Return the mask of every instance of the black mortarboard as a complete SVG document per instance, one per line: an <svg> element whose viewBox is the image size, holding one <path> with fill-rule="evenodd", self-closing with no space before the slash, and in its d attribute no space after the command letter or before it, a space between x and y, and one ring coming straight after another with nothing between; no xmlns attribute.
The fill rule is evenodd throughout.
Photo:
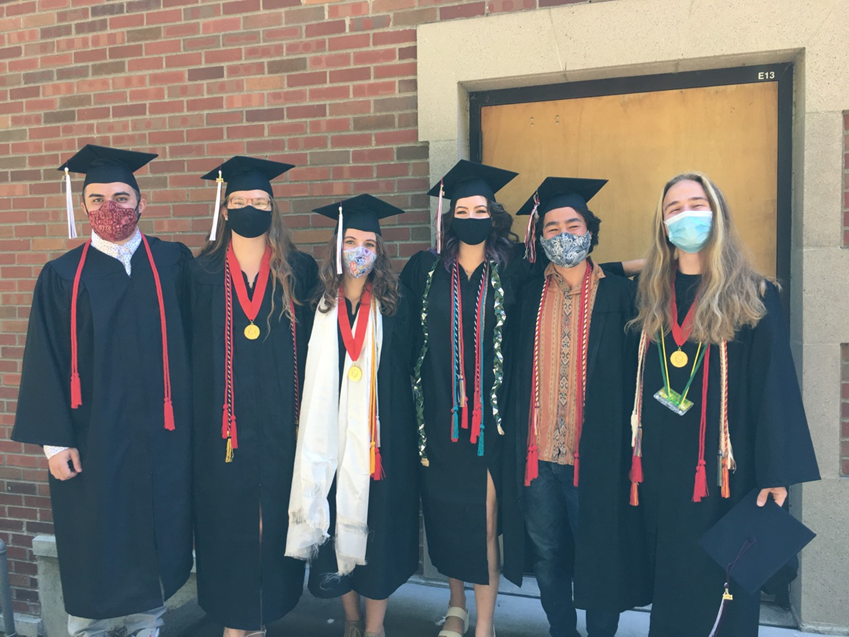
<svg viewBox="0 0 849 637"><path fill-rule="evenodd" d="M381 235L379 220L398 214L404 214L403 210L369 194L363 194L329 205L314 209L314 212L338 222L337 233L336 259L337 263L337 274L341 274L341 248L344 236L344 230L350 228L368 232L375 232L377 235Z"/></svg>
<svg viewBox="0 0 849 637"><path fill-rule="evenodd" d="M405 212L405 211L369 194L362 194L355 197L329 205L314 209L314 212L338 222L340 215L340 207L342 208L343 226L343 231L349 228L381 234L379 220Z"/></svg>
<svg viewBox="0 0 849 637"><path fill-rule="evenodd" d="M460 159L427 194L438 198L436 225L437 235L437 253L441 252L442 242L442 214L443 198L447 198L453 201L472 196L482 196L489 200L495 200L495 193L516 177L518 173L466 160Z"/></svg>
<svg viewBox="0 0 849 637"><path fill-rule="evenodd" d="M518 173L466 160L460 160L427 194L431 196L440 196L440 187L445 197L453 201L466 197L475 196L483 196L490 200L494 200L497 192L518 175Z"/></svg>
<svg viewBox="0 0 849 637"><path fill-rule="evenodd" d="M72 157L61 165L57 170L65 172L66 190L66 203L68 223L69 238L77 238L73 217L73 205L69 172L82 173L86 175L83 188L92 183L124 183L130 186L138 192L139 188L133 173L157 157L157 154L125 150L87 144Z"/></svg>
<svg viewBox="0 0 849 637"><path fill-rule="evenodd" d="M534 193L516 213L518 215L530 215L525 236L526 257L533 263L536 259L535 230L536 219L542 217L550 210L569 207L584 213L588 212L587 202L601 190L608 180L601 179L566 178L560 177L547 177L538 187Z"/></svg>
<svg viewBox="0 0 849 637"><path fill-rule="evenodd" d="M88 144L58 168L59 172L66 169L71 172L86 174L84 187L92 183L111 183L118 182L127 184L140 191L133 173L157 157L157 154L125 150Z"/></svg>
<svg viewBox="0 0 849 637"><path fill-rule="evenodd" d="M234 156L200 178L217 182L216 202L213 213L214 217L209 240L214 241L216 237L221 200L221 185L226 181L227 187L224 196L228 197L231 193L239 191L263 190L273 199L273 193L270 181L294 167L293 165L274 161L244 156Z"/></svg>
<svg viewBox="0 0 849 637"><path fill-rule="evenodd" d="M754 596L774 574L814 538L815 534L770 498L762 508L756 504L759 490L755 489L747 495L699 539L699 544L745 591Z"/></svg>
<svg viewBox="0 0 849 637"><path fill-rule="evenodd" d="M567 178L557 177L547 177L539 186L534 194L523 205L515 214L520 215L530 215L539 201L537 212L541 216L552 209L569 207L583 211L588 211L587 202L598 193L608 180L600 179Z"/></svg>
<svg viewBox="0 0 849 637"><path fill-rule="evenodd" d="M236 191L263 190L273 197L270 181L294 167L293 165L274 161L244 156L234 156L226 161L217 168L203 175L202 179L209 180L217 180L220 176L227 185L225 197Z"/></svg>

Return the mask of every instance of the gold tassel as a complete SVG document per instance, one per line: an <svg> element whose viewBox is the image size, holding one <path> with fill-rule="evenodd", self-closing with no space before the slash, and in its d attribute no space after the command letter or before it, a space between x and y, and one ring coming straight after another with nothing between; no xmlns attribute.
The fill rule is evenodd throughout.
<svg viewBox="0 0 849 637"><path fill-rule="evenodd" d="M232 463L234 455L231 438L228 437L226 445L225 463Z"/></svg>

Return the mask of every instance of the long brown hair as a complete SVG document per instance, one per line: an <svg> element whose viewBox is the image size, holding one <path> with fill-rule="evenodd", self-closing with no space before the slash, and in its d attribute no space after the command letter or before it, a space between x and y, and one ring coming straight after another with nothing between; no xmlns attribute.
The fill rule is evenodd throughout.
<svg viewBox="0 0 849 637"><path fill-rule="evenodd" d="M512 232L512 224L513 218L499 202L487 199L487 208L491 218L493 227L490 235L486 241L485 253L487 259L504 266L511 256L511 246L518 241L518 236ZM452 201L449 210L442 218L445 241L442 256L446 268L450 270L456 260L459 249L459 240L451 227L456 209L457 201Z"/></svg>
<svg viewBox="0 0 849 637"><path fill-rule="evenodd" d="M295 281L293 272L288 260L289 255L297 250L285 225L277 202L272 197L271 201L272 211L272 219L267 238L268 244L271 248L271 257L270 264L272 275L272 303L267 322L269 330L271 318L275 310L274 300L277 284L282 287L282 307L280 311L280 317L286 314L290 320L295 320L290 307L292 303L299 305L303 303L295 296ZM227 204L223 203L219 211L218 225L220 229L215 240L207 242L199 256L209 256L222 259L226 259L226 252L230 244L232 231L226 222L223 215Z"/></svg>
<svg viewBox="0 0 849 637"><path fill-rule="evenodd" d="M385 242L380 235L376 235L376 251L377 257L373 270L368 276L368 281L371 285L371 292L374 298L380 302L382 315L392 316L396 313L399 301L399 277L392 269ZM321 285L318 292L317 302L319 311L326 313L337 303L339 290L344 274L340 275L336 273L336 244L337 229L326 246L326 256L320 268ZM328 300L329 304L321 302L322 296Z"/></svg>
<svg viewBox="0 0 849 637"><path fill-rule="evenodd" d="M713 213L713 219L709 236L701 252L703 260L702 280L693 321L692 339L716 344L724 340L733 340L735 332L744 325L756 325L766 312L762 298L766 285L766 278L754 269L731 216L728 204L722 192L707 176L697 171L678 175L666 183L659 198L653 223L652 240L640 278L637 297L638 314L631 324L644 329L653 339L661 332L666 332L671 324L670 305L675 268L676 248L668 239L664 226L663 201L670 188L681 181L693 181L702 185Z"/></svg>

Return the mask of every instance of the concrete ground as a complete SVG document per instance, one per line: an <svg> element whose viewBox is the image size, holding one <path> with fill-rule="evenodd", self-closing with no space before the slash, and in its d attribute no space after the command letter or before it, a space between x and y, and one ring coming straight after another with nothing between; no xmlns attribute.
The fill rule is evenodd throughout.
<svg viewBox="0 0 849 637"><path fill-rule="evenodd" d="M436 637L443 621L448 595L447 589L443 587L410 582L397 591L390 601L386 622L387 637ZM268 637L342 637L344 628L344 615L339 601L320 600L305 593L296 609L285 618L268 626ZM497 637L547 637L549 628L537 598L502 593L499 597L496 615ZM197 604L191 604L166 616L166 625L161 637L222 637L222 628L209 621ZM622 614L617 637L645 637L648 633L649 613L641 611L633 611ZM802 637L814 634L786 628L761 626L760 637ZM583 613L579 611L579 630L585 634ZM468 597L474 622L473 594L469 593ZM765 622L767 611L761 617ZM471 627L468 635L474 635Z"/></svg>

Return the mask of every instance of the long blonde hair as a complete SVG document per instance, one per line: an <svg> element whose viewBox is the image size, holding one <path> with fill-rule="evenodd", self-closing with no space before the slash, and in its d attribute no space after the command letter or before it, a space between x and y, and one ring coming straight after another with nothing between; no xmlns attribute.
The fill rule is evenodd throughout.
<svg viewBox="0 0 849 637"><path fill-rule="evenodd" d="M659 333L668 331L671 323L670 306L675 269L676 248L668 239L664 225L663 201L670 188L681 181L693 181L702 185L707 196L713 215L711 230L706 243L701 251L703 266L702 278L691 336L693 340L714 343L733 340L735 332L743 326L757 324L766 312L762 297L766 287L766 278L754 270L731 216L728 204L720 189L704 173L692 172L678 175L665 184L654 215L652 241L639 282L637 298L638 314L631 324L643 329L655 340Z"/></svg>
<svg viewBox="0 0 849 637"><path fill-rule="evenodd" d="M272 275L272 294L271 309L267 318L267 324L270 330L271 317L275 311L275 294L278 283L282 288L282 307L280 311L280 317L286 314L290 320L295 321L291 308L292 303L298 305L302 304L301 300L297 299L295 293L295 278L288 257L293 251L297 251L290 234L283 221L283 217L276 201L271 198L272 214L272 220L267 239L272 252L270 263ZM202 250L199 256L210 256L224 259L231 240L232 231L226 222L223 215L227 204L223 203L218 212L219 216L218 225L220 229L215 241L208 241Z"/></svg>

